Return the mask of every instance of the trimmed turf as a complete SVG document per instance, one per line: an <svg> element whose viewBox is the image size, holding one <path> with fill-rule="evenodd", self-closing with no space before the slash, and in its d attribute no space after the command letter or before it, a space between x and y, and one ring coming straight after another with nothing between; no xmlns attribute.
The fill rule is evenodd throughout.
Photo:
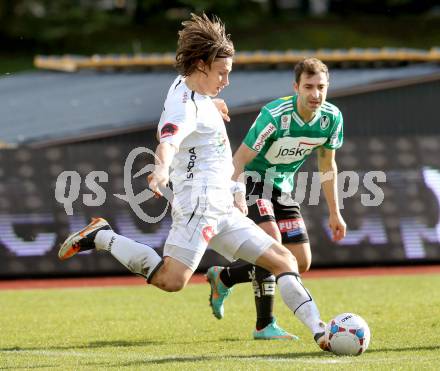
<svg viewBox="0 0 440 371"><path fill-rule="evenodd" d="M278 296L276 306L277 319L280 325L301 337L301 341L252 341L251 336L254 323L254 312L252 291L249 284L237 286L226 304L226 317L220 321L213 317L208 306L209 285L191 285L180 293L164 293L152 287L133 287L0 291L0 369L90 369L118 369L231 370L342 369L382 370L437 369L440 361L440 275L395 276L311 279L304 281L319 303L324 320L346 311L358 313L366 319L371 328L372 338L369 350L359 357L340 357L320 351L305 328L290 313Z"/></svg>

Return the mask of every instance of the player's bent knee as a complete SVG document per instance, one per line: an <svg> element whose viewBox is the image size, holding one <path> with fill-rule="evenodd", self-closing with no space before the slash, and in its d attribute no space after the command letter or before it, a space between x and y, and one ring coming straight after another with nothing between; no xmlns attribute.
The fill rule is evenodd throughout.
<svg viewBox="0 0 440 371"><path fill-rule="evenodd" d="M169 277L171 276L162 277L158 276L160 277L155 277L152 282L153 285L164 291L171 292L177 292L183 289L186 285L186 280L182 278L176 277Z"/></svg>
<svg viewBox="0 0 440 371"><path fill-rule="evenodd" d="M163 289L164 291L171 292L177 292L183 289L186 285L184 282L168 282L164 285Z"/></svg>
<svg viewBox="0 0 440 371"><path fill-rule="evenodd" d="M274 251L281 259L294 262L296 263L297 259L295 257L286 247L279 243L275 243L277 244L272 245L272 247L274 250Z"/></svg>
<svg viewBox="0 0 440 371"><path fill-rule="evenodd" d="M311 262L309 261L301 261L297 260L299 273L301 273L301 274L308 271L310 268Z"/></svg>
<svg viewBox="0 0 440 371"><path fill-rule="evenodd" d="M281 269L285 269L289 271L298 271L298 266L296 258L291 254L290 255L286 255L284 259L283 257L283 264Z"/></svg>
<svg viewBox="0 0 440 371"><path fill-rule="evenodd" d="M166 256L162 265L155 273L152 278L150 283L162 290L169 292L174 292L182 290L186 285L192 276L193 272L188 266L182 263L179 260Z"/></svg>
<svg viewBox="0 0 440 371"><path fill-rule="evenodd" d="M311 265L312 258L311 254L310 245L307 243L293 243L285 245L296 258L297 260L299 273L303 273L309 270Z"/></svg>
<svg viewBox="0 0 440 371"><path fill-rule="evenodd" d="M186 285L189 279L183 274L178 274L178 272L172 274L168 269L164 268L159 270L152 278L150 282L151 284L164 291L171 292L176 292L182 290Z"/></svg>
<svg viewBox="0 0 440 371"><path fill-rule="evenodd" d="M282 267L279 267L284 270L293 271L297 272L298 270L298 263L296 257L287 249L285 247L282 256Z"/></svg>
<svg viewBox="0 0 440 371"><path fill-rule="evenodd" d="M276 275L280 273L288 271L298 272L298 267L296 259L290 251L282 245L278 243L274 243L257 261L257 265L259 265Z"/></svg>

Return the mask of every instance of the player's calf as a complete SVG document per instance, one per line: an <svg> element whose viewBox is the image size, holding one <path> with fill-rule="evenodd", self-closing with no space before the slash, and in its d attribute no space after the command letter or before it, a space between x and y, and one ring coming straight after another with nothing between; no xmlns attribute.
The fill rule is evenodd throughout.
<svg viewBox="0 0 440 371"><path fill-rule="evenodd" d="M295 272L286 272L277 276L277 282L282 299L300 321L309 328L318 344L322 349L321 338L322 332L324 332L325 324L320 318L320 314L315 302L310 293L303 285L299 274Z"/></svg>
<svg viewBox="0 0 440 371"><path fill-rule="evenodd" d="M279 244L274 244L258 258L256 264L261 266L275 274L280 293L283 300L296 317L308 327L314 336L324 331L325 324L321 321L319 311L309 291L303 285L299 274L296 260L290 252L283 246ZM288 253L286 256L286 250Z"/></svg>
<svg viewBox="0 0 440 371"><path fill-rule="evenodd" d="M98 233L95 239L96 249L105 250L109 252L122 264L133 273L145 277L148 283L159 269L163 263L162 258L158 255L154 249L149 246L119 235L112 231L103 231Z"/></svg>
<svg viewBox="0 0 440 371"><path fill-rule="evenodd" d="M65 260L82 251L94 249L110 252L115 258L132 272L142 276L149 280L160 267L162 263L162 258L150 247L119 235L112 231L111 227L105 219L101 218L93 219L91 223L79 231L74 233L67 238L60 247L58 255L61 260Z"/></svg>

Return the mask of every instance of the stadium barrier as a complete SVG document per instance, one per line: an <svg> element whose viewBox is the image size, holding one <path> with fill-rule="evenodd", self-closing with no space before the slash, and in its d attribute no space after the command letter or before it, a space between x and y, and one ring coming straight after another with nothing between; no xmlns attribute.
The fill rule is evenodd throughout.
<svg viewBox="0 0 440 371"><path fill-rule="evenodd" d="M292 65L306 57L316 57L330 64L344 64L348 63L364 65L366 63L405 63L440 62L440 48L434 47L428 50L401 48L367 48L337 49L333 50L329 49L307 50L267 51L263 50L252 52L237 52L234 58L234 66L239 67L245 67L275 65ZM94 55L89 57L69 55L59 56L45 56L39 55L34 58L34 64L37 68L69 72L73 72L83 69L122 69L145 68L171 68L175 62L175 55L171 53L152 53L150 54L120 55Z"/></svg>

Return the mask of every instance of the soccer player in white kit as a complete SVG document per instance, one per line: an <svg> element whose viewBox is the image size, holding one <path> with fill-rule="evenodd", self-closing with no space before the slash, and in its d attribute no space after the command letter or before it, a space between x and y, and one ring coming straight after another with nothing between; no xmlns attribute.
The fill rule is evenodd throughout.
<svg viewBox="0 0 440 371"><path fill-rule="evenodd" d="M303 285L298 272L298 266L295 258L290 251L271 237L233 206L232 192L237 185L231 181L233 170L231 149L221 114L211 99L229 84L228 76L231 71L234 47L220 20L215 17L211 21L205 14L201 16L193 15L189 21L183 22L183 28L179 33L178 47L176 55L176 68L180 73L169 89L158 128L160 143L157 147L155 168L148 178L149 188L160 197L170 181L173 185L172 217L173 223L165 244L162 258L150 247L115 233L103 218L95 219L86 227L68 237L59 249L59 256L63 261L81 251L92 249L107 251L132 272L145 277L149 283L165 291L178 291L185 287L199 263L208 245L229 260L242 259L262 267L276 275L281 296L288 307L310 330L316 342L322 349L326 349L324 337L324 324L320 318L319 310L309 292Z"/></svg>

